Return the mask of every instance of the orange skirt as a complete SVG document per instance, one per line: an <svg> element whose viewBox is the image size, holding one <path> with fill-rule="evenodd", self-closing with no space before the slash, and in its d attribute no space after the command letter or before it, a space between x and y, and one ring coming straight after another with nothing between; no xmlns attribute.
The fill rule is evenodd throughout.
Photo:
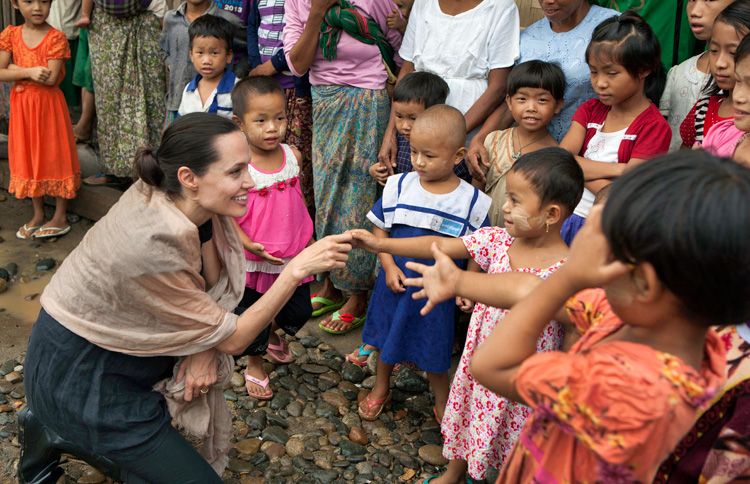
<svg viewBox="0 0 750 484"><path fill-rule="evenodd" d="M9 192L20 198L48 196L70 199L75 198L76 192L80 185L80 167L68 109L62 92L57 86L49 87L27 82L18 82L11 88L8 151L10 174Z"/></svg>

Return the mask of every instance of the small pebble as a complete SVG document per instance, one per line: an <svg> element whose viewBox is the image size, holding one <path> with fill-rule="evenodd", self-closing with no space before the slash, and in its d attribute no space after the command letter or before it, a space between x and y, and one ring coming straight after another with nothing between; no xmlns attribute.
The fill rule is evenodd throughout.
<svg viewBox="0 0 750 484"><path fill-rule="evenodd" d="M38 261L36 265L36 271L41 272L48 271L56 266L56 261L50 258L46 258Z"/></svg>

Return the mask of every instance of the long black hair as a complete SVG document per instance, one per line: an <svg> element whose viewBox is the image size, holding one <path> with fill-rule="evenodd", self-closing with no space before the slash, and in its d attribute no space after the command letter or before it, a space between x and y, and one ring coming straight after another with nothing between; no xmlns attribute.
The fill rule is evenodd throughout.
<svg viewBox="0 0 750 484"><path fill-rule="evenodd" d="M597 26L592 34L592 38L586 50L586 62L593 56L609 56L615 62L621 65L632 77L636 78L648 70L644 88L646 97L654 103L658 105L666 83L666 73L661 61L661 48L657 37L646 21L639 15L630 9L620 15L606 19ZM603 44L614 45L614 49L607 48Z"/></svg>

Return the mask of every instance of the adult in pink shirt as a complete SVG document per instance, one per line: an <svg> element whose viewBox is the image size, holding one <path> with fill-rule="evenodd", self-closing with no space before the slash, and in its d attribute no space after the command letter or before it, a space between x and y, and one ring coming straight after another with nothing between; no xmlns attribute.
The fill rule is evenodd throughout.
<svg viewBox="0 0 750 484"><path fill-rule="evenodd" d="M387 75L381 50L376 44L369 45L342 31L339 38L334 59L326 59L320 47L321 24L328 9L339 4L337 0L287 0L285 6L286 23L283 33L283 45L289 68L294 75L300 76L309 71L313 103L313 141L312 153L316 238L364 226L367 213L376 202L376 182L369 176L368 169L377 156L389 118L390 100L386 90ZM361 250L354 250L345 269L329 273L320 292L313 299L314 314L340 308L320 324L323 330L339 334L363 324L367 305L366 293L372 287L376 257ZM394 51L398 52L401 42L401 34L387 25L386 16L398 7L390 0L350 0L356 11L375 22Z"/></svg>

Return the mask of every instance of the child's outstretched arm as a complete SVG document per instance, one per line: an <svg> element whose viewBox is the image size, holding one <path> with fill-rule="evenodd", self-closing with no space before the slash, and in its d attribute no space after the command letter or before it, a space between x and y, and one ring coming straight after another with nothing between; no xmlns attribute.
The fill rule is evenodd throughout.
<svg viewBox="0 0 750 484"><path fill-rule="evenodd" d="M406 279L405 285L423 288L412 295L414 299L420 299L427 298L427 302L420 312L423 316L428 313L438 304L455 296L461 297L495 307L504 308L510 308L534 289L542 280L532 274L520 272L513 272L498 274L489 274L471 271L463 271L456 266L450 256L442 251L434 242L430 248L431 255L436 261L435 265L429 266L413 262L407 262L407 268L422 274L422 277Z"/></svg>
<svg viewBox="0 0 750 484"><path fill-rule="evenodd" d="M393 255L429 259L434 257L431 248L432 244L436 244L439 249L450 257L456 259L469 259L470 255L461 238L452 238L436 236L430 236L406 238L379 238L368 231L363 229L355 229L348 232L352 235L354 247L362 248L374 253L380 253L384 252Z"/></svg>
<svg viewBox="0 0 750 484"><path fill-rule="evenodd" d="M403 282L406 278L404 274L394 261L393 256L385 252L378 253L378 257L385 273L385 280L388 288L395 293L402 293L406 291ZM384 230L374 226L373 231L373 235L380 240L389 240L389 234Z"/></svg>
<svg viewBox="0 0 750 484"><path fill-rule="evenodd" d="M471 363L471 372L480 383L497 394L516 401L520 400L514 385L515 378L521 364L529 357L536 353L536 343L540 334L564 304L568 298L585 288L598 287L615 278L626 273L629 269L627 265L618 261L611 262L611 255L608 243L601 231L601 207L593 207L584 227L572 246L568 262L516 305L506 316L502 324L497 326L477 351Z"/></svg>

